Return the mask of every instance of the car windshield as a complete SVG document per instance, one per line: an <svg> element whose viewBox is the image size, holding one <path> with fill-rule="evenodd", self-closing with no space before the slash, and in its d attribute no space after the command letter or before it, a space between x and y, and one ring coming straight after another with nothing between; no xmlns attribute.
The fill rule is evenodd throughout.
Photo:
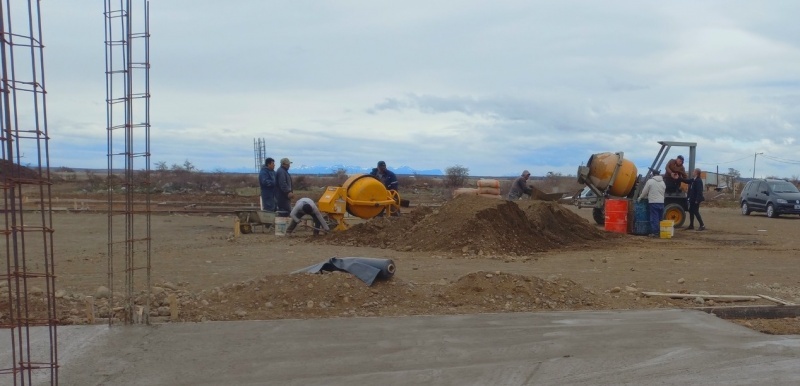
<svg viewBox="0 0 800 386"><path fill-rule="evenodd" d="M797 187L788 182L782 181L780 182L770 182L769 184L772 191L776 193L796 193L800 192Z"/></svg>

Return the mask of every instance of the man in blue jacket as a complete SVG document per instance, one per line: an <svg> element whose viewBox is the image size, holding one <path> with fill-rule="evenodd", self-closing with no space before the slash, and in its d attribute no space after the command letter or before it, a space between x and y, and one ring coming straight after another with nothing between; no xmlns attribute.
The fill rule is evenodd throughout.
<svg viewBox="0 0 800 386"><path fill-rule="evenodd" d="M265 163L262 167L259 174L259 181L261 192L261 198L262 210L273 212L276 210L276 200L275 196L276 182L275 161L272 157L265 159Z"/></svg>
<svg viewBox="0 0 800 386"><path fill-rule="evenodd" d="M387 169L385 161L379 161L376 168L372 170L371 175L381 181L387 190L398 190L398 181L395 173Z"/></svg>

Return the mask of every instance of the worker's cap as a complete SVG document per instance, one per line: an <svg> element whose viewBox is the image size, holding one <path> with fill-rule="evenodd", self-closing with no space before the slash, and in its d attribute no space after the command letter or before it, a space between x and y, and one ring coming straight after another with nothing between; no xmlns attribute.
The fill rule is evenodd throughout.
<svg viewBox="0 0 800 386"><path fill-rule="evenodd" d="M529 176L530 174L531 173L527 170L523 170L522 174L520 175L525 176Z"/></svg>
<svg viewBox="0 0 800 386"><path fill-rule="evenodd" d="M385 161L379 161L377 164L377 166L386 166L386 165Z"/></svg>
<svg viewBox="0 0 800 386"><path fill-rule="evenodd" d="M282 158L280 161L280 162L282 165L285 164L291 164L292 162L287 158Z"/></svg>
<svg viewBox="0 0 800 386"><path fill-rule="evenodd" d="M654 170L653 171L652 175L655 176L661 175L660 174L660 170L656 170L658 169Z"/></svg>
<svg viewBox="0 0 800 386"><path fill-rule="evenodd" d="M677 159L681 159L679 160L684 161L684 157L682 155L678 155L677 158Z"/></svg>

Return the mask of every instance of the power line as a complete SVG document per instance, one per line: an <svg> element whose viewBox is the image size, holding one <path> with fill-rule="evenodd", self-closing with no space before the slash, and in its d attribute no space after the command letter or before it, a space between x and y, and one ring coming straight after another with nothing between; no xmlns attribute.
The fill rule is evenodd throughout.
<svg viewBox="0 0 800 386"><path fill-rule="evenodd" d="M711 162L697 162L697 164L708 165L720 165L732 163L751 158L750 154L747 156L734 160L723 162L715 162L717 163Z"/></svg>
<svg viewBox="0 0 800 386"><path fill-rule="evenodd" d="M778 162L782 163L791 164L800 164L800 161L794 160L785 159L777 157L765 155L762 155L762 157Z"/></svg>

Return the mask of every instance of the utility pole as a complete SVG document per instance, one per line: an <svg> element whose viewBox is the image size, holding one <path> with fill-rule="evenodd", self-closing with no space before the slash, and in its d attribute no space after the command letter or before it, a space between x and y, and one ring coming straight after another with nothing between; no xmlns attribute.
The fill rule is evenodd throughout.
<svg viewBox="0 0 800 386"><path fill-rule="evenodd" d="M755 179L756 173L755 174L756 168L756 164L757 156L765 153L762 152L758 152L754 154L754 160L753 175L753 179Z"/></svg>

